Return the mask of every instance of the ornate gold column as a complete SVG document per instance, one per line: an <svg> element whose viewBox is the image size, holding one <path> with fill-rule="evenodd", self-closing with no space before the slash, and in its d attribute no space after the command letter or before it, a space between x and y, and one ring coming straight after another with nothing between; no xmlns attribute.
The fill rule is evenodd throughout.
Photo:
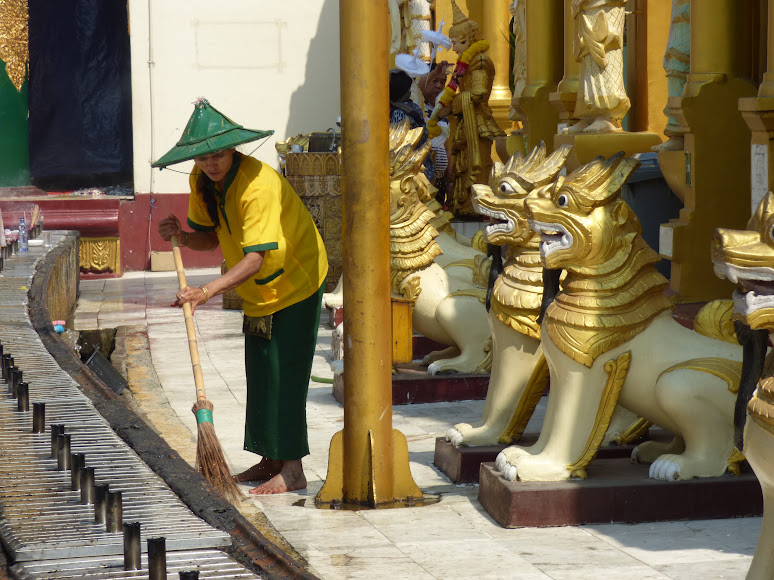
<svg viewBox="0 0 774 580"><path fill-rule="evenodd" d="M342 131L343 225L344 369L344 429L335 434L331 442L326 482L315 499L318 506L338 502L372 507L410 498L421 499L422 494L410 475L407 443L402 433L392 429L392 356L390 334L384 332L391 327L390 295L388 109L387 46L388 10L386 2L364 2L360 0L340 0Z"/></svg>
<svg viewBox="0 0 774 580"><path fill-rule="evenodd" d="M563 53L564 71L564 76L557 86L557 90L549 95L549 102L557 109L559 118L559 133L561 128L571 125L577 121L574 115L579 79L579 64L576 60L573 47L574 31L574 23L571 8L572 0L564 0L563 26L564 33L563 37L564 47Z"/></svg>
<svg viewBox="0 0 774 580"><path fill-rule="evenodd" d="M544 141L549 152L553 150L555 136L560 115L549 100L549 95L557 90L558 83L562 79L564 51L564 0L526 0L527 46L527 83L521 94L513 99L513 106L521 112L525 122L520 132L524 139L524 150L530 150L540 142Z"/></svg>
<svg viewBox="0 0 774 580"><path fill-rule="evenodd" d="M507 0L498 0L494 2L487 2L483 11L481 25L483 35L490 43L489 55L495 65L495 73L492 90L488 103L500 128L507 132L512 128L513 123L508 117L512 95L509 85L509 59L508 28L510 17ZM473 6L473 1L468 3Z"/></svg>
<svg viewBox="0 0 774 580"><path fill-rule="evenodd" d="M669 98L669 108L674 110L674 117L685 132L685 147L682 166L669 179L681 181L673 185L673 191L682 190L684 206L679 218L661 226L660 251L663 256L672 259L671 286L682 302L702 301L731 296L733 285L714 276L709 247L715 227L743 229L750 215L750 130L739 112L739 99L755 95L755 86L748 81L751 67L751 34L754 18L750 5L732 0L702 0L691 2L691 66L683 96Z"/></svg>

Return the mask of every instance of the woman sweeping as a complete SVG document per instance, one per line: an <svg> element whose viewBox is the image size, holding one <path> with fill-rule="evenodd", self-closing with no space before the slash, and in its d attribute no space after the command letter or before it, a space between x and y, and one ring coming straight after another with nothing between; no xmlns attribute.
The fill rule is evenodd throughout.
<svg viewBox="0 0 774 580"><path fill-rule="evenodd" d="M187 286L176 295L179 303L190 303L193 310L214 296L233 289L243 298L247 394L245 449L261 456L261 462L234 477L239 482L262 481L261 485L249 490L253 494L274 494L306 488L306 482L301 459L309 453L306 422L306 399L319 322L321 301L328 264L323 242L309 213L288 182L272 168L256 159L237 152L235 146L271 135L271 131L246 130L220 113L204 99L199 99L179 143L152 166L161 167L192 159L196 162L189 179L191 189L187 222L192 231L184 231L177 217L172 215L159 222L158 231L165 241L176 235L180 245L199 251L210 251L220 246L228 269L226 273L198 288Z"/></svg>

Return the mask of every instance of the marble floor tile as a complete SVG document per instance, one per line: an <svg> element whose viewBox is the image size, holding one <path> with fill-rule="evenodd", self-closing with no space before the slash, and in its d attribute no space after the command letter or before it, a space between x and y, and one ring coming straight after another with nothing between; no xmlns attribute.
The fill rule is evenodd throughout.
<svg viewBox="0 0 774 580"><path fill-rule="evenodd" d="M750 534L750 543L745 542L744 552L740 553L737 548L730 548L725 542L731 542L730 537L720 537L716 534L702 533L700 527L696 532L687 526L687 522L659 522L655 523L589 527L590 531L613 547L651 566L659 566L678 561L682 563L743 559L751 556L757 544L757 538Z"/></svg>
<svg viewBox="0 0 774 580"><path fill-rule="evenodd" d="M412 560L420 565L435 578L442 578L448 580L465 580L473 578L512 580L550 580L550 577L528 562L514 554L507 549L491 542L472 539L464 541L450 541L404 542L396 543L396 547Z"/></svg>
<svg viewBox="0 0 774 580"><path fill-rule="evenodd" d="M654 567L666 577L672 580L741 580L746 576L752 561L752 557L736 560L701 562L677 563Z"/></svg>
<svg viewBox="0 0 774 580"><path fill-rule="evenodd" d="M438 577L431 574L420 565L404 555L396 547L389 545L382 546L350 548L332 550L305 550L303 555L312 568L312 571L322 578L346 580L373 580L379 578L391 578L405 580L432 580Z"/></svg>
<svg viewBox="0 0 774 580"><path fill-rule="evenodd" d="M573 565L558 564L540 566L541 571L549 578L553 580L670 580L672 577L644 565L601 566L592 564L580 565Z"/></svg>

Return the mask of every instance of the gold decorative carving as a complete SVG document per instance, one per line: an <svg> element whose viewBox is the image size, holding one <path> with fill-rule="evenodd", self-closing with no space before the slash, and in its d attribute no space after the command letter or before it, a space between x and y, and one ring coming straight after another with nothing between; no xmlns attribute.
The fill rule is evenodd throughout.
<svg viewBox="0 0 774 580"><path fill-rule="evenodd" d="M465 267L474 270L476 266L474 259L467 259L465 260L461 260L450 263L444 266L444 269L455 267Z"/></svg>
<svg viewBox="0 0 774 580"><path fill-rule="evenodd" d="M79 251L80 259L80 271L85 272L102 273L107 272L111 272L117 275L121 276L120 249L120 239L117 237L104 237L100 238L81 238Z"/></svg>
<svg viewBox="0 0 774 580"><path fill-rule="evenodd" d="M567 270L561 292L547 310L545 325L551 339L567 356L589 367L598 356L624 343L644 330L657 315L672 308L673 304L663 293L669 282L654 268L661 258L642 240L640 223L635 214L619 196L623 184L639 165L638 160L627 158L620 153L606 160L599 158L577 169L565 178L560 177L537 199L528 200L527 205L533 226L546 240L543 244L543 263L547 268Z"/></svg>
<svg viewBox="0 0 774 580"><path fill-rule="evenodd" d="M536 339L540 339L540 327L537 321L541 307L543 288L543 270L539 250L540 238L530 229L526 214L525 200L538 196L542 188L553 182L561 170L572 148L569 144L562 146L546 158L546 146L541 142L526 158L519 153L511 157L506 165L495 163L488 186L474 186L474 206L479 213L501 223L486 227L483 238L488 243L507 246L507 250L503 273L497 279L494 285L491 300L491 310L499 320L518 332Z"/></svg>
<svg viewBox="0 0 774 580"><path fill-rule="evenodd" d="M629 445L643 437L653 423L643 418L637 418L629 427L616 438L616 443L620 446Z"/></svg>
<svg viewBox="0 0 774 580"><path fill-rule="evenodd" d="M714 375L727 383L729 391L733 393L738 392L742 369L742 362L719 358L698 358L681 362L663 371L660 375L661 376L671 371L685 369L703 372Z"/></svg>
<svg viewBox="0 0 774 580"><path fill-rule="evenodd" d="M400 293L406 279L422 269L429 267L442 252L441 247L434 240L439 235L437 230L430 224L437 217L421 200L429 186L428 181L417 175L431 146L428 140L421 146L417 146L422 134L422 127L410 130L407 121L392 127L390 133L390 237L391 283L392 291Z"/></svg>
<svg viewBox="0 0 774 580"><path fill-rule="evenodd" d="M729 472L735 475L741 475L741 463L746 460L744 454L736 449L733 449L728 459L728 468Z"/></svg>
<svg viewBox="0 0 774 580"><path fill-rule="evenodd" d="M532 373L519 401L509 425L500 437L498 442L511 445L520 439L527 425L549 382L549 368L545 356L541 355L540 359L533 369Z"/></svg>
<svg viewBox="0 0 774 580"><path fill-rule="evenodd" d="M400 294L406 299L415 301L418 297L421 292L420 279L418 278L410 278L402 283L399 289Z"/></svg>
<svg viewBox="0 0 774 580"><path fill-rule="evenodd" d="M27 64L29 60L29 27L28 23L29 17L27 0L1 0L0 5L0 59L6 63L6 71L9 78L18 91L21 91L27 72Z"/></svg>
<svg viewBox="0 0 774 580"><path fill-rule="evenodd" d="M698 333L708 337L726 341L734 344L738 344L738 342L733 320L733 311L734 305L733 300L725 299L718 299L710 302L700 309L694 322L694 330Z"/></svg>
<svg viewBox="0 0 774 580"><path fill-rule="evenodd" d="M596 454L610 423L612 415L615 409L625 380L631 364L631 351L627 351L614 360L610 360L605 363L605 370L608 376L590 435L585 448L580 457L577 461L567 466L568 471L571 471L571 477L585 479L587 476L586 469Z"/></svg>
<svg viewBox="0 0 774 580"><path fill-rule="evenodd" d="M449 296L468 296L476 298L483 304L485 303L486 299L486 290L477 288L470 288L456 291L449 294Z"/></svg>
<svg viewBox="0 0 774 580"><path fill-rule="evenodd" d="M493 362L493 341L491 336L484 342L483 349L486 355L483 361L478 365L474 371L474 373L490 373Z"/></svg>
<svg viewBox="0 0 774 580"><path fill-rule="evenodd" d="M321 235L328 254L329 269L327 278L326 289L331 292L336 285L342 273L342 215L340 161L337 153L286 153L286 177L309 211Z"/></svg>

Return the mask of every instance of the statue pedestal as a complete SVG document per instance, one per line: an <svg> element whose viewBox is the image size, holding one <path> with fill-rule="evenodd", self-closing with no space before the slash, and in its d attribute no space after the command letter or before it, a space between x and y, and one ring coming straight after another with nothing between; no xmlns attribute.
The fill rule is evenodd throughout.
<svg viewBox="0 0 774 580"><path fill-rule="evenodd" d="M436 441L434 457L434 465L454 483L479 483L481 464L495 462L497 455L508 446L503 444L472 447L465 446L455 447L443 437L438 437ZM597 459L630 458L635 445L610 445L599 449ZM662 429L652 428L648 434L650 440L670 442L672 435ZM539 432L528 432L523 434L517 444L521 446L529 446L535 443L539 436Z"/></svg>
<svg viewBox="0 0 774 580"><path fill-rule="evenodd" d="M632 464L628 458L596 459L588 468L588 479L556 482L533 482L505 481L492 463L481 464L479 500L486 511L503 527L540 527L602 523L645 522L761 516L763 508L761 488L754 474L748 471L739 476L728 476L669 482L648 479L648 465Z"/></svg>
<svg viewBox="0 0 774 580"><path fill-rule="evenodd" d="M567 159L566 166L568 173L601 155L607 158L621 151L630 156L639 153L651 152L652 147L662 142L659 134L646 132L613 132L609 133L591 133L587 134L581 133L575 134L565 133L554 135L554 149L566 143L574 146Z"/></svg>
<svg viewBox="0 0 774 580"><path fill-rule="evenodd" d="M465 374L457 373L433 375L429 375L426 367L416 363L395 365L397 372L392 375L392 405L399 405L470 400L482 400L486 398L490 376L489 374ZM335 399L343 404L343 380L334 379L332 393Z"/></svg>

